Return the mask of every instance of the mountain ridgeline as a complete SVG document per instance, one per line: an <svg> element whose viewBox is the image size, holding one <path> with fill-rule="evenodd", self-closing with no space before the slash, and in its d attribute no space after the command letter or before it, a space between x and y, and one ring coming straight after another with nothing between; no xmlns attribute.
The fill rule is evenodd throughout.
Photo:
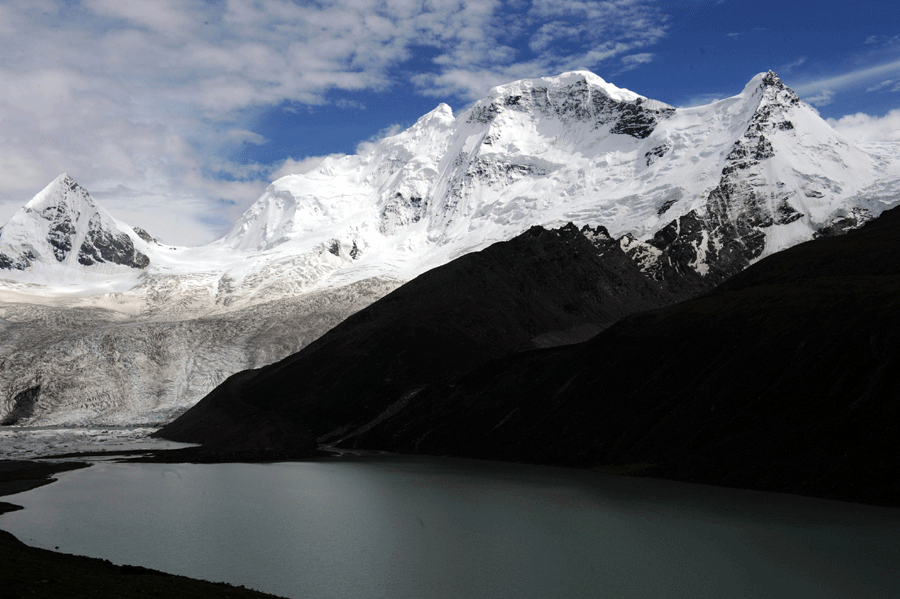
<svg viewBox="0 0 900 599"><path fill-rule="evenodd" d="M430 385L450 380L488 362L516 352L586 340L625 315L674 302L679 294L642 273L605 229L569 226L554 231L535 226L513 239L464 256L420 276L344 321L301 352L271 366L233 376L161 433L166 438L227 446L234 425L241 425L246 415L275 412L306 428L321 441L334 441L355 435L385 414L399 411Z"/></svg>
<svg viewBox="0 0 900 599"><path fill-rule="evenodd" d="M129 234L121 230L109 214L97 204L86 190L66 174L62 174L29 202L0 229L0 272L7 270L24 271L36 263L86 267L97 265L123 266L132 269L143 269L149 265L149 257L137 250Z"/></svg>
<svg viewBox="0 0 900 599"><path fill-rule="evenodd" d="M162 231L145 232L113 220L70 178L62 175L0 228L0 421L20 425L161 424L182 413L233 373L270 364L300 350L338 322L396 287L452 260L514 238L537 226L550 231L572 222L607 260L623 261L615 271L631 291L649 290L639 298L603 290L604 303L621 302L622 310L587 310L580 319L548 316L574 302L569 298L521 330L496 328L496 351L475 351L461 370L511 350L580 341L630 312L660 306L710 290L749 265L795 244L857 228L900 201L900 152L896 143L858 144L837 132L772 72L757 74L737 95L702 106L679 109L610 84L591 72L580 71L501 84L459 115L443 103L402 132L362 146L355 155L327 158L308 173L284 176L271 184L222 239L195 248L171 247ZM615 287L612 271L587 280ZM441 370L432 365L416 365L424 380ZM487 279L480 295L492 295Z"/></svg>
<svg viewBox="0 0 900 599"><path fill-rule="evenodd" d="M524 352L542 335L574 332L584 322L604 323L624 312L634 312L671 298L671 290L652 285L620 255L606 255L589 241L591 231L537 229L427 273L353 316L306 349L272 366L235 375L159 434L168 439L222 444L251 412L310 431L306 437L344 447L573 466L888 505L900 505L900 485L894 475L900 465L900 315L900 211L895 209L843 236L815 240L765 258L709 293L685 302L628 316L584 343Z"/></svg>

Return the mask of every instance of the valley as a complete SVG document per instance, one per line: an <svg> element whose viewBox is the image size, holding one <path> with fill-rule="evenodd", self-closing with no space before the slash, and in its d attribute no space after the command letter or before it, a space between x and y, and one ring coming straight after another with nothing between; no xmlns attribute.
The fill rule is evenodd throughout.
<svg viewBox="0 0 900 599"><path fill-rule="evenodd" d="M895 144L854 144L837 133L771 71L754 76L738 95L703 106L677 109L615 86L587 71L503 84L457 116L443 103L407 129L342 158L328 158L308 173L280 178L220 240L193 249L164 245L145 230L115 220L72 178L62 174L0 229L0 417L6 426L162 426L162 438L204 445L191 454L204 461L314 455L320 446L461 456L592 468L892 505L899 495L882 474L893 428L891 373L893 207L900 202L900 162ZM841 263L884 269L869 276L857 266L821 272L820 252ZM870 339L872 360L853 362L865 351L851 339ZM818 330L824 321L840 323L825 338ZM722 338L721 324L734 331L735 340ZM757 273L780 277L776 286Z"/></svg>

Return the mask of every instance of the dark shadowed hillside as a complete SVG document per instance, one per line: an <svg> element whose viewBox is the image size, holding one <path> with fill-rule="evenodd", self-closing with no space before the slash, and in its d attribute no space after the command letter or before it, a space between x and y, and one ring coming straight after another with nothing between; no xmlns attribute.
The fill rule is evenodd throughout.
<svg viewBox="0 0 900 599"><path fill-rule="evenodd" d="M665 303L671 297L646 280L610 243L607 253L571 228L552 233L535 228L515 240L463 258L423 276L343 323L308 349L271 367L233 377L161 434L169 439L225 442L246 409L307 427L318 440L360 448L564 465L899 506L900 423L900 212L895 210L847 235L816 240L764 259L705 296L676 305L629 316L583 344L521 352L549 335L571 341L625 314Z"/></svg>
<svg viewBox="0 0 900 599"><path fill-rule="evenodd" d="M405 410L352 441L358 447L601 468L613 472L636 472L676 479L900 506L900 333L900 212L894 210L853 233L803 244L763 260L700 299L629 317L584 344L521 355L484 365L448 386L417 396Z"/></svg>
<svg viewBox="0 0 900 599"><path fill-rule="evenodd" d="M551 232L537 226L514 239L465 256L422 275L352 317L297 354L271 366L233 376L160 434L168 438L212 444L238 442L234 434L240 428L242 445L252 435L243 421L249 417L269 422L282 416L311 430L314 438L336 441L390 411L397 412L425 388L455 378L487 362L526 349L584 341L627 314L671 303L677 296L644 275L602 228L579 230L571 225Z"/></svg>

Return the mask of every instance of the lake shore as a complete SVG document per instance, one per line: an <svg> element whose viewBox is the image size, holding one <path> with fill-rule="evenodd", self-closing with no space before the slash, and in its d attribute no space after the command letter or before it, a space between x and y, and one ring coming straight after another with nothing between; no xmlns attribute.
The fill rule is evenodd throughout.
<svg viewBox="0 0 900 599"><path fill-rule="evenodd" d="M255 599L272 598L276 596L222 583L213 583L165 573L137 566L117 566L106 560L66 554L27 546L10 533L0 530L0 592L3 597L53 597L57 598L110 597L134 598L147 596L174 597ZM27 460L0 460L0 496L17 494L55 481L54 474L86 467L86 462L45 463ZM3 524L1 514L23 508L7 502L0 502L0 529Z"/></svg>

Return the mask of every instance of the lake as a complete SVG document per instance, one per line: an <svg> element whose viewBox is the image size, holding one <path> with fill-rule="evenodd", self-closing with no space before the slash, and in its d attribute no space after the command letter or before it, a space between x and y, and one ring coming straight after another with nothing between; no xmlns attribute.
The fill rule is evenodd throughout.
<svg viewBox="0 0 900 599"><path fill-rule="evenodd" d="M4 499L27 509L0 516L0 526L30 545L101 558L209 580L229 582L288 597L349 599L498 598L877 597L900 596L900 510L782 495L644 479L607 476L583 471L452 459L386 456L269 464L176 465L100 463L88 469L61 474L59 482Z"/></svg>

